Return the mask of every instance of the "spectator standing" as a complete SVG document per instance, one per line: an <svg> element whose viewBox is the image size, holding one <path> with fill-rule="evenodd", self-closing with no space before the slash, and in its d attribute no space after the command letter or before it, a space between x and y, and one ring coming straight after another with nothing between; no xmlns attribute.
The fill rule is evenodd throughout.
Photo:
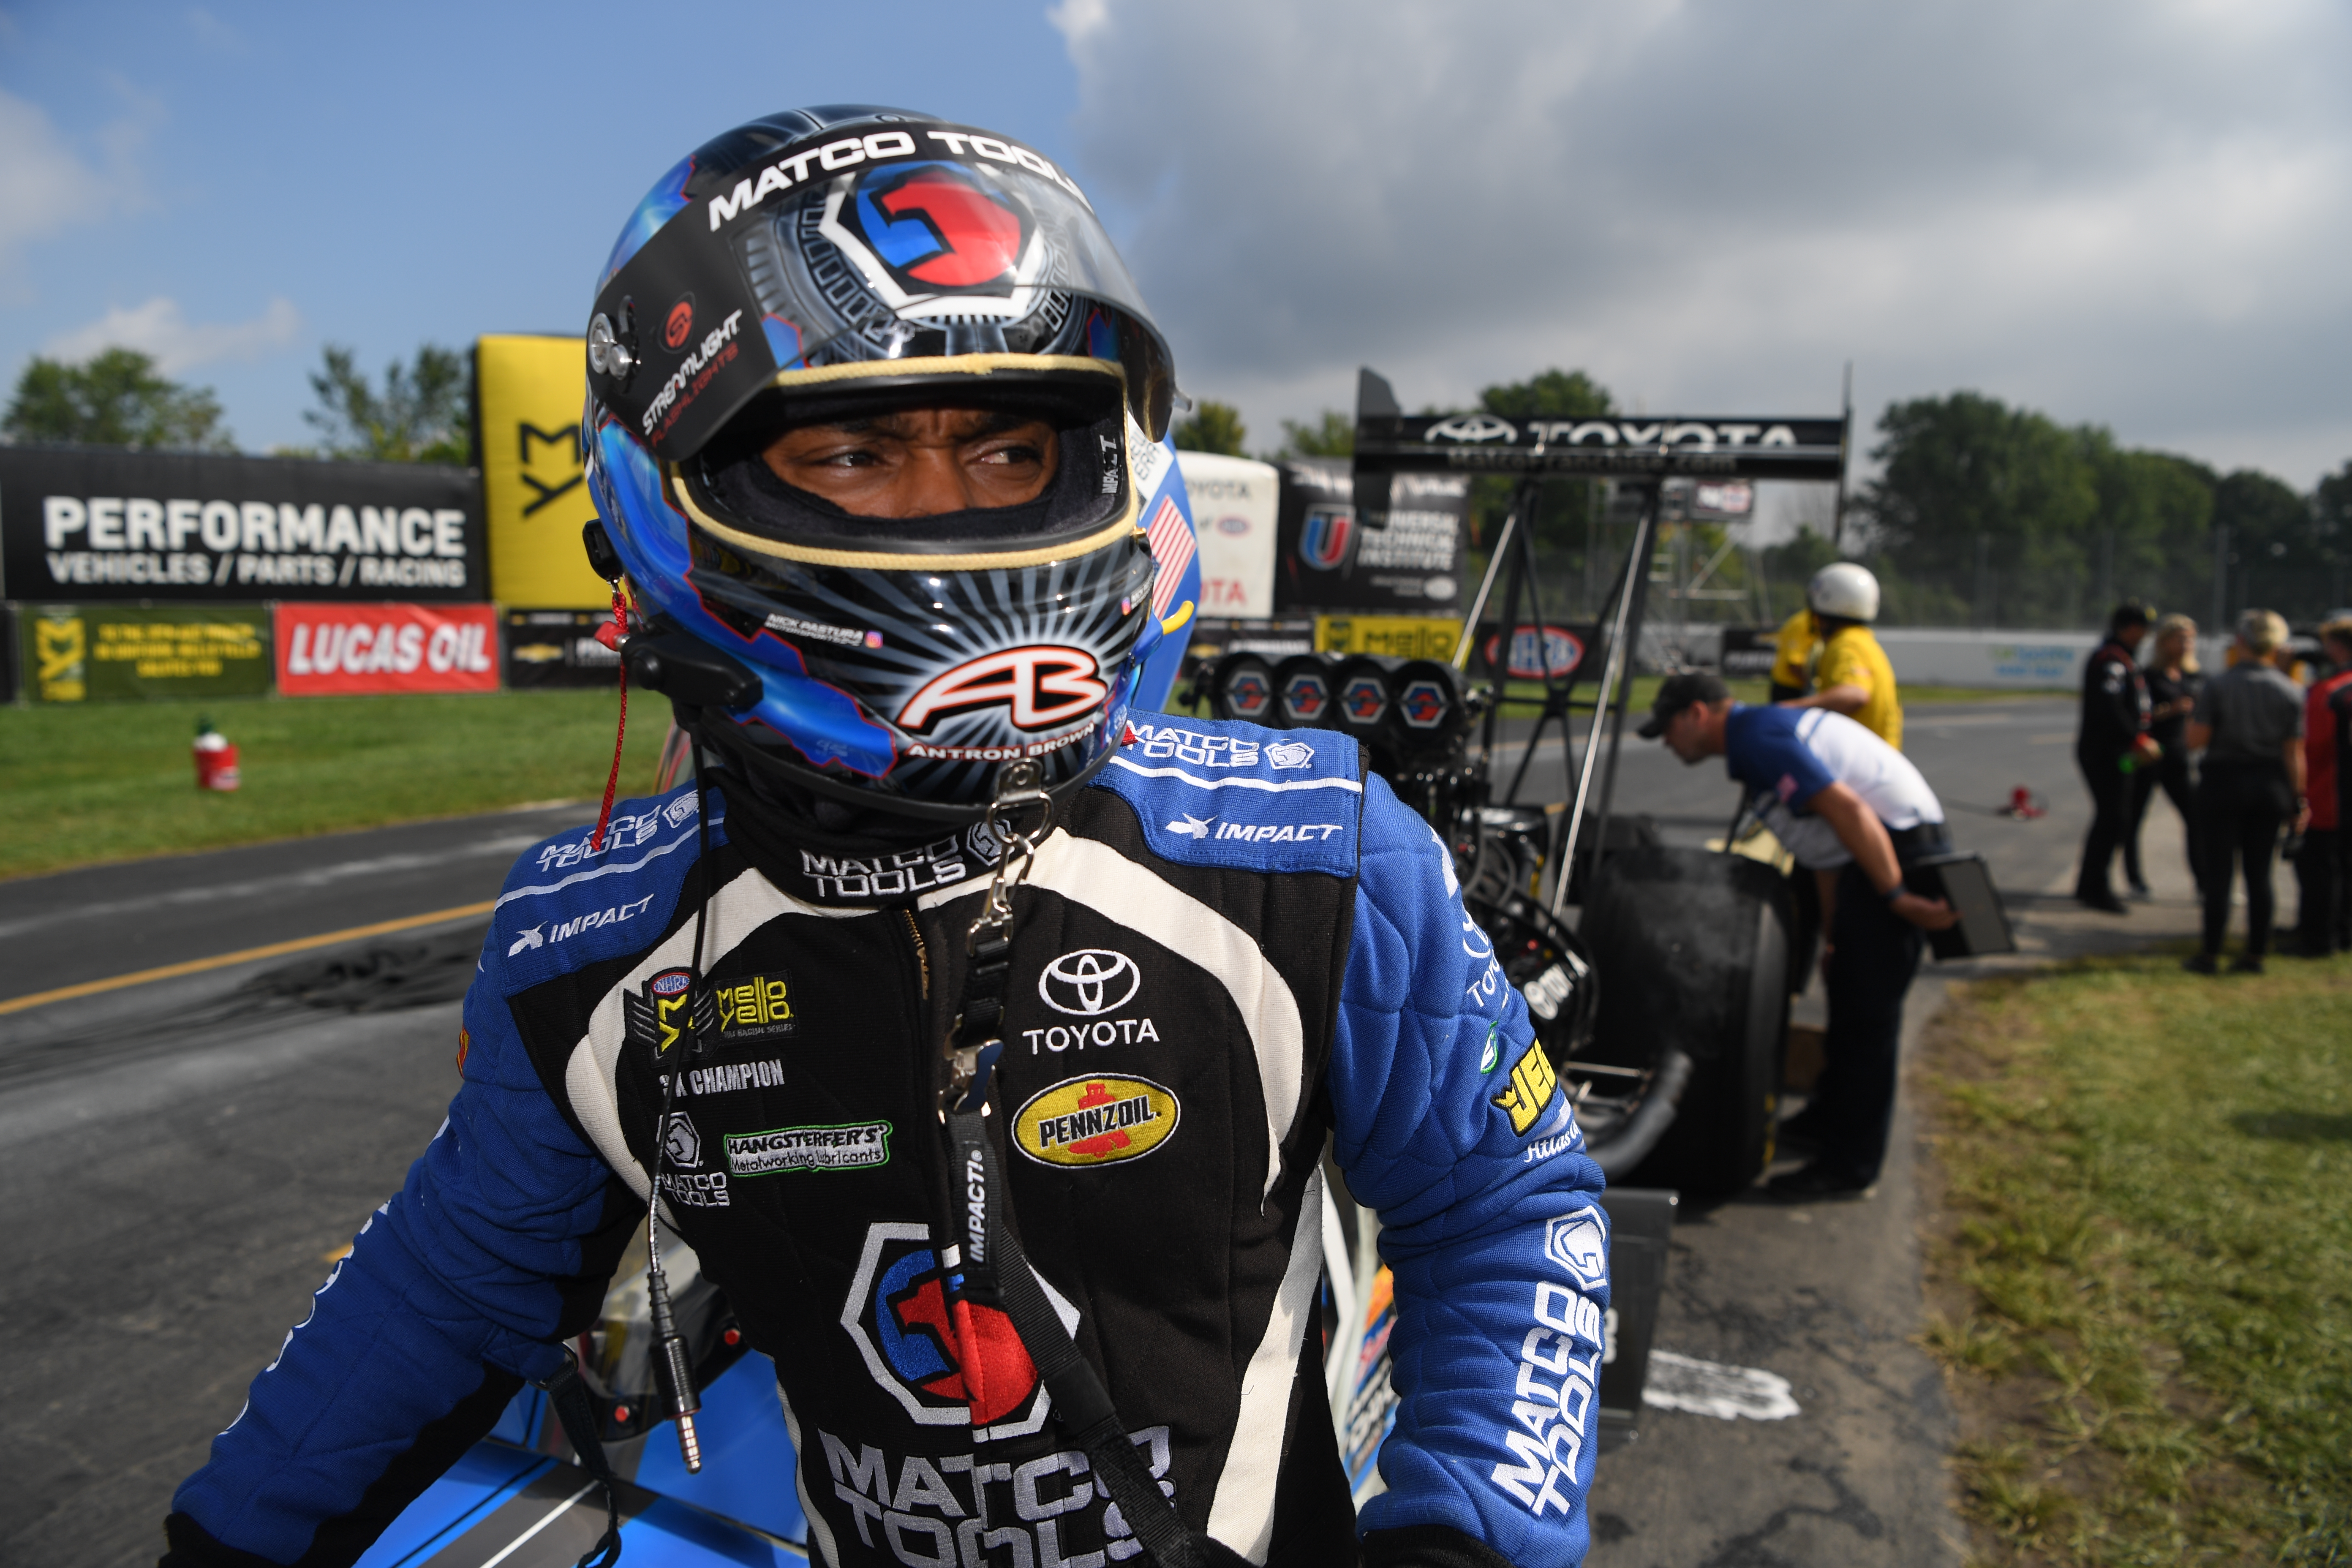
<svg viewBox="0 0 2352 1568"><path fill-rule="evenodd" d="M1895 679L1889 660L1869 627L1879 613L1881 595L1878 582L1867 569L1852 562L1838 562L1818 571L1808 584L1808 602L1822 640L1811 694L1781 701L1780 706L1796 709L1822 708L1849 717L1899 751L1902 738L1902 716Z"/></svg>
<svg viewBox="0 0 2352 1568"><path fill-rule="evenodd" d="M2305 699L2304 752L2310 816L2295 867L2299 889L2298 924L2294 951L2305 956L2321 957L2352 947L2352 847L2341 808L2340 757L2345 742L2337 698L2352 689L2352 619L2336 619L2320 627L2323 650L2332 670L2314 682Z"/></svg>
<svg viewBox="0 0 2352 1568"><path fill-rule="evenodd" d="M2205 858L2202 947L2184 966L2204 974L2216 972L2228 921L2234 864L2244 868L2248 910L2247 946L2231 966L2233 972L2262 973L2273 918L2273 860L2283 825L2300 832L2306 824L2303 691L2273 664L2284 647L2288 630L2283 617L2269 610L2249 609L2237 623L2238 660L2205 686L2186 730L2189 746L2205 752L2196 800Z"/></svg>
<svg viewBox="0 0 2352 1568"><path fill-rule="evenodd" d="M1812 668L1821 636L1810 605L1801 608L1785 620L1775 634L1776 657L1769 677L1769 700L1778 703L1809 695L1812 689Z"/></svg>
<svg viewBox="0 0 2352 1568"><path fill-rule="evenodd" d="M2158 743L2148 735L2152 703L2136 655L2150 619L2147 606L2126 602L2112 613L2106 638L2085 667L2075 756L2093 797L2094 817L2084 847L2074 896L2083 905L2106 912L2123 914L2127 908L2113 890L2109 874L2116 851L2126 840L2130 820L2133 769L2158 760Z"/></svg>
<svg viewBox="0 0 2352 1568"><path fill-rule="evenodd" d="M1883 1163L1896 1089L1903 998L1921 960L1925 931L1948 929L1959 919L1948 904L1906 890L1903 869L1915 859L1949 847L1943 808L1916 766L1886 742L1842 713L1734 704L1719 679L1700 672L1674 675L1664 681L1638 734L1663 741L1688 766L1719 754L1762 818L1819 885L1825 938L1822 959L1829 1007L1824 1068L1811 1104L1782 1131L1818 1146L1817 1158L1769 1184L1773 1195L1796 1201L1865 1194Z"/></svg>
<svg viewBox="0 0 2352 1568"><path fill-rule="evenodd" d="M2135 899L2150 897L2140 858L2140 830L2150 798L2161 787L2183 821L2187 862L2198 888L2202 888L2202 861L2199 852L2193 773L2184 729L2203 681L2196 654L2197 624L2185 615L2171 614L2157 622L2154 657L2142 671L2151 705L2149 735L2162 752L2152 765L2137 767L2130 773L2131 804L2124 850L2126 875Z"/></svg>

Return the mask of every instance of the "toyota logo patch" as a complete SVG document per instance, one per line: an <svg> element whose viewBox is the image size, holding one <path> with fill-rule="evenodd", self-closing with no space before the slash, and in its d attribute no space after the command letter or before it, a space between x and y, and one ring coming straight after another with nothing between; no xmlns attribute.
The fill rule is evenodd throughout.
<svg viewBox="0 0 2352 1568"><path fill-rule="evenodd" d="M1038 992L1042 1000L1059 1012L1077 1016L1094 1016L1114 1011L1132 999L1140 984L1139 967L1127 955L1111 950L1087 949L1066 953L1048 963L1039 980Z"/></svg>

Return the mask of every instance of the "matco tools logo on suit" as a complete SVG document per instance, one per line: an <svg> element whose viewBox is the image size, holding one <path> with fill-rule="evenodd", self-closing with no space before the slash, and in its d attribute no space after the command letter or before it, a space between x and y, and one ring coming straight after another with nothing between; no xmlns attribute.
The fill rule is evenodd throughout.
<svg viewBox="0 0 2352 1568"><path fill-rule="evenodd" d="M1549 1222L1546 1231L1546 1249L1548 1256L1586 1289L1597 1289L1607 1282L1609 1245L1605 1222L1595 1206L1588 1205Z"/></svg>
<svg viewBox="0 0 2352 1568"><path fill-rule="evenodd" d="M1067 1079L1037 1093L1015 1113L1012 1130L1016 1146L1029 1158L1040 1163L1067 1167L1094 1166L1138 1159L1154 1151L1174 1134L1181 1110L1176 1096L1163 1086L1141 1079L1103 1076Z"/></svg>
<svg viewBox="0 0 2352 1568"><path fill-rule="evenodd" d="M1051 1401L1006 1313L954 1299L961 1281L952 1250L944 1263L923 1225L877 1221L869 1226L861 1259L840 1317L877 1384L897 1399L912 1421L924 1426L972 1426L974 1440L992 1440L1034 1433L1044 1426ZM1040 1277L1039 1282L1066 1330L1076 1329L1078 1310Z"/></svg>

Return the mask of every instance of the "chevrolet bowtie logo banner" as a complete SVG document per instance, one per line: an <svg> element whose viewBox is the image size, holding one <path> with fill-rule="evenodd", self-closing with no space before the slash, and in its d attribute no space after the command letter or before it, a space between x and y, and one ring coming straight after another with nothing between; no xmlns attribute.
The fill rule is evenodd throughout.
<svg viewBox="0 0 2352 1568"><path fill-rule="evenodd" d="M589 569L581 540L582 527L595 516L581 458L578 427L586 394L585 348L581 338L538 335L491 335L477 340L476 364L481 446L483 501L488 530L488 569L496 598L506 604L556 607L608 607L611 590Z"/></svg>

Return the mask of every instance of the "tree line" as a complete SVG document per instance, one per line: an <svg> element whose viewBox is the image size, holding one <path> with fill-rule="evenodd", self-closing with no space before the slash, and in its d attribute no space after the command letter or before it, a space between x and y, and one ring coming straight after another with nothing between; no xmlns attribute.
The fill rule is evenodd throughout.
<svg viewBox="0 0 2352 1568"><path fill-rule="evenodd" d="M2114 603L2128 596L2210 620L2258 604L2305 622L2352 603L2352 460L2305 494L2256 468L2221 472L2190 457L2123 446L2104 426L2069 426L1974 391L1891 404L1877 423L1877 476L1850 500L1842 537L1832 541L1826 517L1790 541L1728 563L1718 582L1752 588L1762 607L1779 611L1816 567L1842 553L1868 563L1882 580L1888 623L2067 627L2097 624ZM115 347L78 364L37 356L23 371L0 422L0 437L16 443L85 443L153 449L236 450L215 394L164 377L148 354ZM469 359L462 352L427 343L371 380L350 348L329 344L309 379L314 404L303 414L318 442L277 455L381 461L467 463L471 454L474 395ZM1602 493L1588 480L1558 480L1541 486L1533 532L1545 572L1575 605L1604 595L1622 545L1606 524ZM1475 409L1513 419L1599 417L1619 412L1610 391L1584 372L1555 369L1481 390ZM1204 399L1177 423L1179 447L1244 456L1249 435L1236 407ZM1354 425L1347 412L1327 409L1312 421L1283 420L1281 443L1264 458L1349 456ZM1473 494L1473 549L1492 536L1511 494L1508 480L1480 479Z"/></svg>
<svg viewBox="0 0 2352 1568"><path fill-rule="evenodd" d="M2100 425L2063 426L2042 413L1964 391L1889 405L1876 425L1878 476L1849 498L1842 535L1833 542L1829 517L1727 569L1719 583L1751 586L1774 614L1794 607L1811 573L1842 555L1867 563L1883 583L1885 621L1897 625L2059 627L2098 626L2115 604L2128 597L2215 622L2258 605L2305 623L2352 604L2352 459L2307 493L2253 468L2222 472L2190 457L2124 446ZM1622 542L1594 536L1599 500L1587 481L1562 480L1544 486L1535 533L1547 574L1580 587ZM1475 408L1511 418L1603 416L1618 412L1608 390L1581 372L1552 371L1482 389ZM1205 401L1178 427L1177 445L1241 456L1247 437L1236 409ZM1283 421L1284 442L1267 458L1351 452L1352 420L1328 409L1315 422ZM1473 544L1498 521L1509 491L1507 480L1478 480Z"/></svg>
<svg viewBox="0 0 2352 1568"><path fill-rule="evenodd" d="M239 449L212 389L183 386L162 374L151 354L117 346L78 364L37 355L22 373L0 422L0 437L17 444L85 444L158 450L233 452ZM406 363L395 355L375 383L360 370L354 350L331 343L322 349L321 366L309 375L314 403L302 417L320 436L315 446L277 447L274 456L358 460L466 464L471 454L474 395L469 358L459 352L426 342Z"/></svg>

